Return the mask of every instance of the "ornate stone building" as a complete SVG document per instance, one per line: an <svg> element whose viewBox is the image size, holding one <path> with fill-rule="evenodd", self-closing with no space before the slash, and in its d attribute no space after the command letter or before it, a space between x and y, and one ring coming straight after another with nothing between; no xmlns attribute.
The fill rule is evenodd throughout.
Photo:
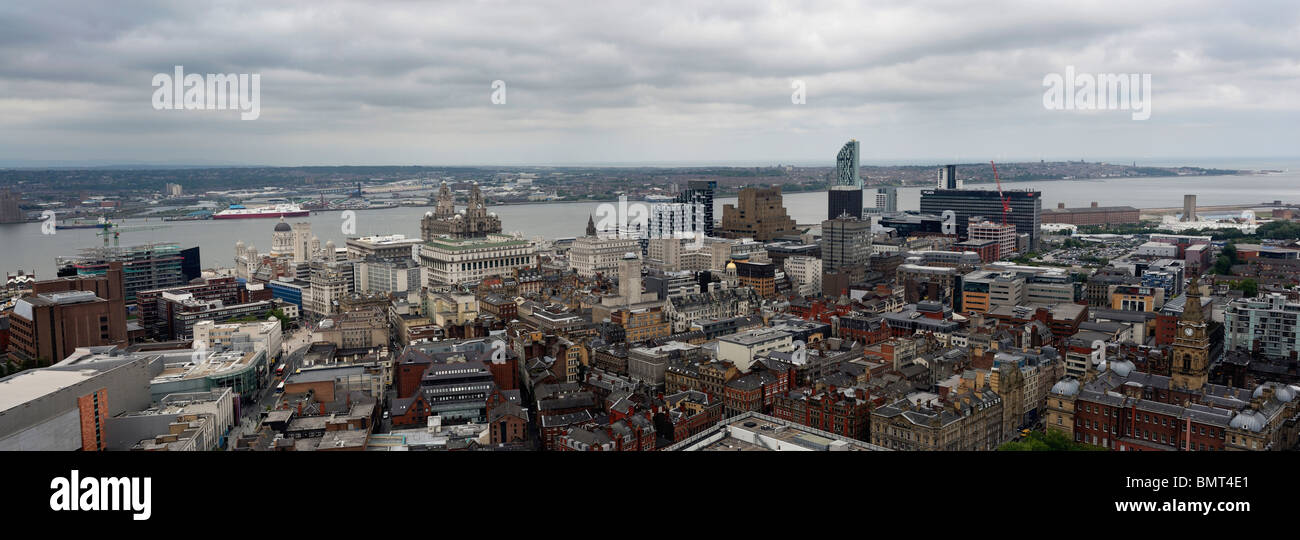
<svg viewBox="0 0 1300 540"><path fill-rule="evenodd" d="M478 184L474 183L465 210L461 212L455 211L454 198L447 184L443 182L438 193L435 211L426 213L421 223L421 232L423 240L427 242L444 235L457 239L485 237L489 234L501 233L502 229L501 220L494 214L488 212Z"/></svg>
<svg viewBox="0 0 1300 540"><path fill-rule="evenodd" d="M1193 277L1186 309L1178 322L1177 337L1172 347L1172 368L1169 376L1139 371L1129 359L1090 359L1082 380L1066 377L1052 387L1048 397L1047 428L1071 435L1077 441L1122 451L1180 450L1185 451L1252 450L1287 450L1295 448L1300 435L1296 432L1300 421L1300 387L1274 382L1265 382L1253 390L1208 383L1208 340L1197 281Z"/></svg>
<svg viewBox="0 0 1300 540"><path fill-rule="evenodd" d="M684 332L690 329L692 324L700 320L713 319L725 319L750 314L757 308L761 300L755 291L747 287L740 287L685 295L669 298L665 306L665 314L672 326L673 332Z"/></svg>
<svg viewBox="0 0 1300 540"><path fill-rule="evenodd" d="M1000 396L986 386L978 390L970 390L943 398L935 394L917 393L871 412L870 438L872 443L896 450L925 451L980 451L995 450L1003 440L1003 404Z"/></svg>

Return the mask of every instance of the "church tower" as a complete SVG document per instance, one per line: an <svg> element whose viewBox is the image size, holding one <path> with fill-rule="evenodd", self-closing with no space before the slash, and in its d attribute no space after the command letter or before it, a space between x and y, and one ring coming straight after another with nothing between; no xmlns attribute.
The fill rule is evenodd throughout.
<svg viewBox="0 0 1300 540"><path fill-rule="evenodd" d="M1201 305L1201 293L1197 277L1193 276L1188 287L1187 300L1182 314L1177 323L1176 336L1172 349L1172 386L1194 390L1200 390L1207 382L1209 370L1209 341L1206 322Z"/></svg>

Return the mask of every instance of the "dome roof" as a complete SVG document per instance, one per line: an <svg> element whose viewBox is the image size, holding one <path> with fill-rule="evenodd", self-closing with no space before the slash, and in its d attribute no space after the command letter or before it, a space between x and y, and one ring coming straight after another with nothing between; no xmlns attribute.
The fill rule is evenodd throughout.
<svg viewBox="0 0 1300 540"><path fill-rule="evenodd" d="M1077 379L1067 378L1059 381L1050 389L1050 393L1065 396L1072 396L1077 394L1079 389L1079 383Z"/></svg>
<svg viewBox="0 0 1300 540"><path fill-rule="evenodd" d="M1131 361L1125 360L1118 360L1120 361L1110 362L1109 369L1121 377L1126 377L1135 369L1135 365Z"/></svg>
<svg viewBox="0 0 1300 540"><path fill-rule="evenodd" d="M1272 382L1267 382L1256 387L1252 395L1255 399L1263 396L1267 387L1273 389L1273 397L1282 403L1287 403L1295 399L1297 392L1295 387L1291 386L1283 385Z"/></svg>
<svg viewBox="0 0 1300 540"><path fill-rule="evenodd" d="M1251 411L1243 411L1234 416L1230 422L1229 427L1238 429L1242 429L1254 432L1258 432L1263 431L1264 423L1261 417L1258 413Z"/></svg>
<svg viewBox="0 0 1300 540"><path fill-rule="evenodd" d="M276 232L291 232L291 227L285 222L281 218L281 221L277 223L273 230Z"/></svg>
<svg viewBox="0 0 1300 540"><path fill-rule="evenodd" d="M433 213L431 211L427 211L425 214L425 217L432 217Z"/></svg>

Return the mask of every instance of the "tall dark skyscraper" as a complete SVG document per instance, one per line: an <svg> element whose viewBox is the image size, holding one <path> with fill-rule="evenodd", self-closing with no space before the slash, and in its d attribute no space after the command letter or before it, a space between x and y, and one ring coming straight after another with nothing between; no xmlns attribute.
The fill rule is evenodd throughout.
<svg viewBox="0 0 1300 540"><path fill-rule="evenodd" d="M938 169L937 176L937 188L955 190L963 189L963 182L957 180L956 165L944 165Z"/></svg>
<svg viewBox="0 0 1300 540"><path fill-rule="evenodd" d="M850 217L861 218L863 207L863 189L852 186L837 186L831 187L828 193L828 212L827 219L834 219L846 214Z"/></svg>
<svg viewBox="0 0 1300 540"><path fill-rule="evenodd" d="M828 192L828 208L827 219L834 219L844 214L857 218L861 218L863 205L862 182L859 173L860 164L859 157L859 143L855 139L844 144L837 155L836 162L836 177Z"/></svg>
<svg viewBox="0 0 1300 540"><path fill-rule="evenodd" d="M713 236L714 222L713 202L716 189L716 181L693 181L688 182L687 189L678 194L674 202L681 203L699 203L703 205L704 213L704 228L706 236Z"/></svg>
<svg viewBox="0 0 1300 540"><path fill-rule="evenodd" d="M921 191L920 208L921 213L940 215L947 210L952 210L956 215L956 232L959 238L966 239L969 218L973 216L982 216L996 222L1001 222L1002 207L998 192L993 190L973 190L955 189L949 190L927 189ZM1004 191L1011 209L1007 216L1007 222L1015 225L1017 233L1027 233L1029 237L1029 250L1037 250L1040 236L1041 214L1041 192L1025 190Z"/></svg>
<svg viewBox="0 0 1300 540"><path fill-rule="evenodd" d="M184 280L188 282L201 276L202 272L200 253L200 248L196 246L194 247L181 250L180 254L182 258L181 270Z"/></svg>

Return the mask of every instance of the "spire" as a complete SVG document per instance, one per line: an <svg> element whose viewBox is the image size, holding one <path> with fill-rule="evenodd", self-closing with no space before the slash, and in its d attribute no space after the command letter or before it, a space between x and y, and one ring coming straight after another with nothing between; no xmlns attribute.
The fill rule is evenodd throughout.
<svg viewBox="0 0 1300 540"><path fill-rule="evenodd" d="M586 236L597 236L597 231L595 227L593 217L589 213L589 221L587 225L586 232Z"/></svg>

